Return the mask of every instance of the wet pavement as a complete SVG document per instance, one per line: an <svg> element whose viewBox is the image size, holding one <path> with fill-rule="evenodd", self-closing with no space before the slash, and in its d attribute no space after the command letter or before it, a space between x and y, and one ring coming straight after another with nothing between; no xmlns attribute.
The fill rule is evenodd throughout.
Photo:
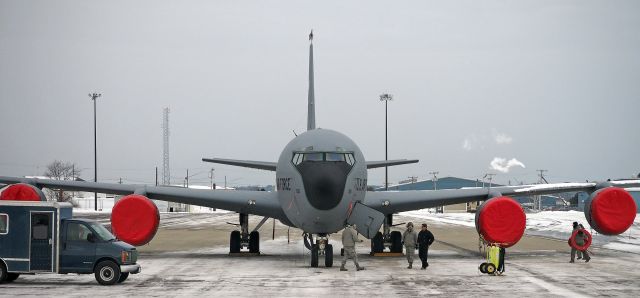
<svg viewBox="0 0 640 298"><path fill-rule="evenodd" d="M310 257L297 232L289 244L280 226L275 241L262 228L261 249L264 255L251 257L228 257L228 242L227 232L218 233L218 244L203 248L195 247L180 251L161 251L141 249L139 261L143 268L142 273L130 276L123 284L112 286L99 286L92 275L67 275L47 274L21 277L13 283L0 285L0 296L55 296L76 297L99 296L213 296L217 297L250 296L316 297L325 295L340 296L361 296L366 295L406 297L424 295L479 297L507 297L520 296L551 297L640 296L640 272L637 265L640 259L638 254L595 248L593 259L588 264L580 261L573 264L568 263L568 252L555 249L533 249L525 252L526 246L508 253L505 275L489 276L478 271L478 266L483 260L474 250L474 246L438 244L430 251L430 266L424 271L417 266L410 270L404 257L369 257L367 241L358 246L360 262L367 270L356 272L352 262L347 263L348 272L339 272L340 256L335 256L333 268L309 268ZM183 224L200 229L208 224L191 225L200 219L220 228L224 227L226 218L235 218L233 214L222 215L213 223L208 216L194 215L172 216L177 225L166 225L158 233ZM443 226L438 228L440 234L450 229L452 234L467 233L458 231L469 227ZM195 232L189 229L177 229L172 236ZM341 245L334 240L334 251L339 253Z"/></svg>

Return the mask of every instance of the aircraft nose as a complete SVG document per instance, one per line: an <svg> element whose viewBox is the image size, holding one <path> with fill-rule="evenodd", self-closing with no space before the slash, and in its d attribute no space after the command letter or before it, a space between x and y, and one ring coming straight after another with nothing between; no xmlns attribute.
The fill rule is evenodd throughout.
<svg viewBox="0 0 640 298"><path fill-rule="evenodd" d="M304 162L297 166L302 177L306 195L308 200L313 207L322 210L328 210L337 206L341 200L344 192L346 181L350 168L347 163L325 162Z"/></svg>

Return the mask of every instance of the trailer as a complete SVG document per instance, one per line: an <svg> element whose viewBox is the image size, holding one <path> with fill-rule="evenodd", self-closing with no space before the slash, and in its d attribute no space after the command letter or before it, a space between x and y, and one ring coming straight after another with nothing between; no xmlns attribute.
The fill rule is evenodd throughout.
<svg viewBox="0 0 640 298"><path fill-rule="evenodd" d="M111 285L125 281L129 275L139 273L141 268L137 261L137 252L135 247L118 240L103 226L95 221L84 219L73 219L72 205L68 203L27 201L14 201L0 200L0 283L14 281L22 274L56 273L61 274L73 273L84 274L94 274L97 281L103 285Z"/></svg>

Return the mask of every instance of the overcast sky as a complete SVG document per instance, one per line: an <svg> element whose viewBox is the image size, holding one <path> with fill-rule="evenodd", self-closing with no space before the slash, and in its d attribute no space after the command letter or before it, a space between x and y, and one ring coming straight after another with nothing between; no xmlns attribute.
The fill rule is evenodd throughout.
<svg viewBox="0 0 640 298"><path fill-rule="evenodd" d="M640 1L117 1L4 1L0 2L0 175L18 176L42 174L47 164L56 159L77 163L86 179L93 179L93 105L87 93L98 92L98 180L154 183L156 166L162 168L162 109L170 107L170 145L172 182L181 183L189 167L193 183L207 184L207 171L214 166L218 185L227 177L230 185L273 184L275 173L203 163L201 157L215 157L275 161L288 141L306 129L308 32L314 30L317 126L341 131L357 142L368 160L384 160L384 104L379 101L380 93L393 93L394 101L389 104L389 158L418 158L421 163L389 168L391 183L414 175L425 179L430 171L440 171L440 175L476 179L488 172L497 173L496 182L536 182L536 169L547 169L548 180L556 182L630 177L640 172ZM384 169L370 170L368 183L381 185L384 180Z"/></svg>

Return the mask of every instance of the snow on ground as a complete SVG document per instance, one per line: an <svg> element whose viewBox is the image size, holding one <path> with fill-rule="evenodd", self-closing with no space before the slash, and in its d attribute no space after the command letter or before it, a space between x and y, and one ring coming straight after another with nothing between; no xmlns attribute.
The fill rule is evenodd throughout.
<svg viewBox="0 0 640 298"><path fill-rule="evenodd" d="M431 250L428 270L406 269L405 257L391 257L377 258L368 256L368 247L358 246L359 261L367 270L356 271L352 262L347 263L347 272L339 272L340 256L336 254L332 268L309 268L310 256L300 240L288 244L286 238L281 237L260 243L265 252L277 252L256 257L229 257L227 245L190 251L146 254L140 256L139 261L142 267L142 273L130 276L124 283L113 286L99 286L92 275L65 275L49 274L20 276L15 282L2 285L0 296L14 297L18 296L29 297L56 296L73 297L116 297L135 296L168 297L364 297L372 296L393 297L413 297L437 295L449 297L589 297L610 296L637 297L640 292L640 272L634 269L640 256L621 252L612 252L601 255L596 262L568 264L565 253L540 253L536 255L511 258L507 261L505 276L490 276L479 273L477 268L482 259L458 254L454 251ZM336 243L334 250L339 251L340 245Z"/></svg>
<svg viewBox="0 0 640 298"><path fill-rule="evenodd" d="M547 237L564 240L569 239L572 229L572 223L576 221L583 224L587 229L589 227L583 212L575 211L545 211L537 213L527 213L526 234ZM593 244L605 248L630 252L640 253L640 217L636 216L634 223L625 233L615 236L608 236L602 235L591 229L590 231L594 237ZM423 209L414 211L400 213L400 215L423 219L437 223L458 225L470 227L475 227L475 213L433 213L433 209Z"/></svg>

